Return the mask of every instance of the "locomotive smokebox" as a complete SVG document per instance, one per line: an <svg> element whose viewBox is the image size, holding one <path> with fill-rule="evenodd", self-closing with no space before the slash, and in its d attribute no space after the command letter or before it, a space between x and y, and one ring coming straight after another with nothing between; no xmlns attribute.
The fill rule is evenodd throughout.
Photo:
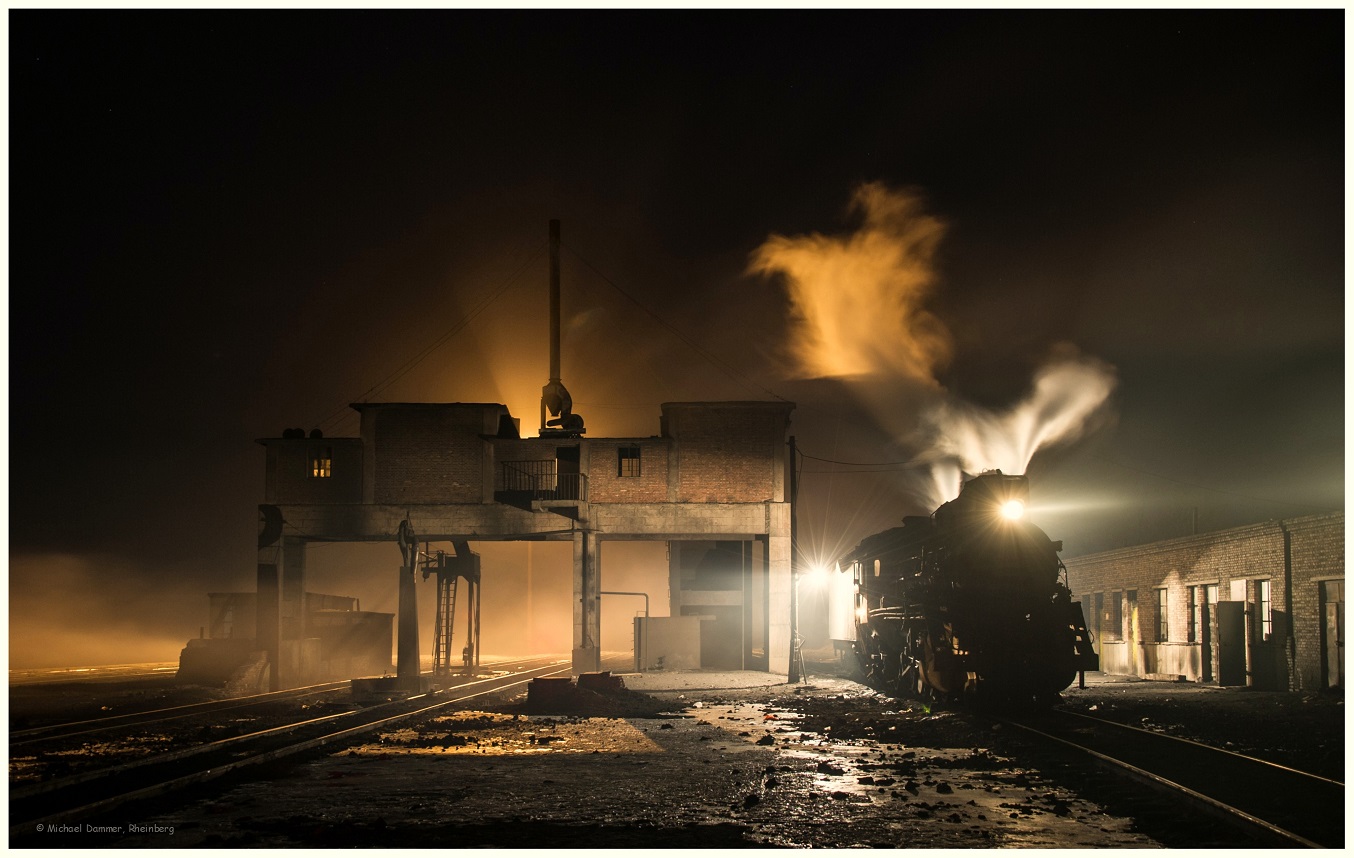
<svg viewBox="0 0 1354 858"><path fill-rule="evenodd" d="M1011 519L1019 518L1029 500L1029 479L1023 475L1006 475L998 470L985 472L965 482L958 498L943 505L936 510L935 519L937 526L942 529L971 526L984 519L988 520Z"/></svg>

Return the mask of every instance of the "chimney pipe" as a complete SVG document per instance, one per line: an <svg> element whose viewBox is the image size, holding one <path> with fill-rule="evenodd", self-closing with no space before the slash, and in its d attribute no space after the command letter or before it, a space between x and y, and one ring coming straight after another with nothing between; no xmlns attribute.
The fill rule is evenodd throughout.
<svg viewBox="0 0 1354 858"><path fill-rule="evenodd" d="M550 382L560 383L560 263L559 256L560 234L560 221L552 218L549 222L549 258L550 270L549 293L550 315Z"/></svg>

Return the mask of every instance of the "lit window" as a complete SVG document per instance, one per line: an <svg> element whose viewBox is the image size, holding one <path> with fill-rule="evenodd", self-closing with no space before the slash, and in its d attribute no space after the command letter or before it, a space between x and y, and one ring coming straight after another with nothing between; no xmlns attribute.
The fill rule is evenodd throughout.
<svg viewBox="0 0 1354 858"><path fill-rule="evenodd" d="M1169 640L1168 605L1168 589L1162 588L1156 591L1157 597L1157 619L1156 638L1157 642L1165 642Z"/></svg>
<svg viewBox="0 0 1354 858"><path fill-rule="evenodd" d="M1267 640L1273 635L1273 625L1271 580L1265 579L1257 581L1257 599L1260 624L1261 640Z"/></svg>
<svg viewBox="0 0 1354 858"><path fill-rule="evenodd" d="M321 450L313 451L310 460L310 469L309 473L312 478L329 478L332 473L332 448L325 447Z"/></svg>
<svg viewBox="0 0 1354 858"><path fill-rule="evenodd" d="M641 473L641 458L640 447L636 446L618 447L618 468L617 473L618 477L639 477Z"/></svg>

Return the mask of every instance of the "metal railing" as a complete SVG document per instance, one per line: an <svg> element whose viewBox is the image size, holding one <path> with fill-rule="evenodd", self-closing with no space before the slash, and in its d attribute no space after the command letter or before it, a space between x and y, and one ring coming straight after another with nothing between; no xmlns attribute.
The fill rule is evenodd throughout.
<svg viewBox="0 0 1354 858"><path fill-rule="evenodd" d="M496 491L537 500L587 500L586 475L578 473L559 473L557 460L521 460L500 462L498 483Z"/></svg>

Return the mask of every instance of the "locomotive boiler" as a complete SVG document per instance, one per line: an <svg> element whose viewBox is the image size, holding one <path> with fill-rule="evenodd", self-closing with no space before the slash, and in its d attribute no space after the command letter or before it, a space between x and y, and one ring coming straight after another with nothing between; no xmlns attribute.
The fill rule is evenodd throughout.
<svg viewBox="0 0 1354 858"><path fill-rule="evenodd" d="M965 701L981 705L1040 704L1051 702L1084 670L1098 670L1098 660L1078 602L1074 602L1066 582L1066 570L1058 556L1061 546L1023 516L1029 493L1027 477L991 471L966 481L957 499L941 505L931 516L905 516L903 525L866 538L842 560L843 577L850 572L855 606L855 653L868 681L878 686L926 698Z"/></svg>

